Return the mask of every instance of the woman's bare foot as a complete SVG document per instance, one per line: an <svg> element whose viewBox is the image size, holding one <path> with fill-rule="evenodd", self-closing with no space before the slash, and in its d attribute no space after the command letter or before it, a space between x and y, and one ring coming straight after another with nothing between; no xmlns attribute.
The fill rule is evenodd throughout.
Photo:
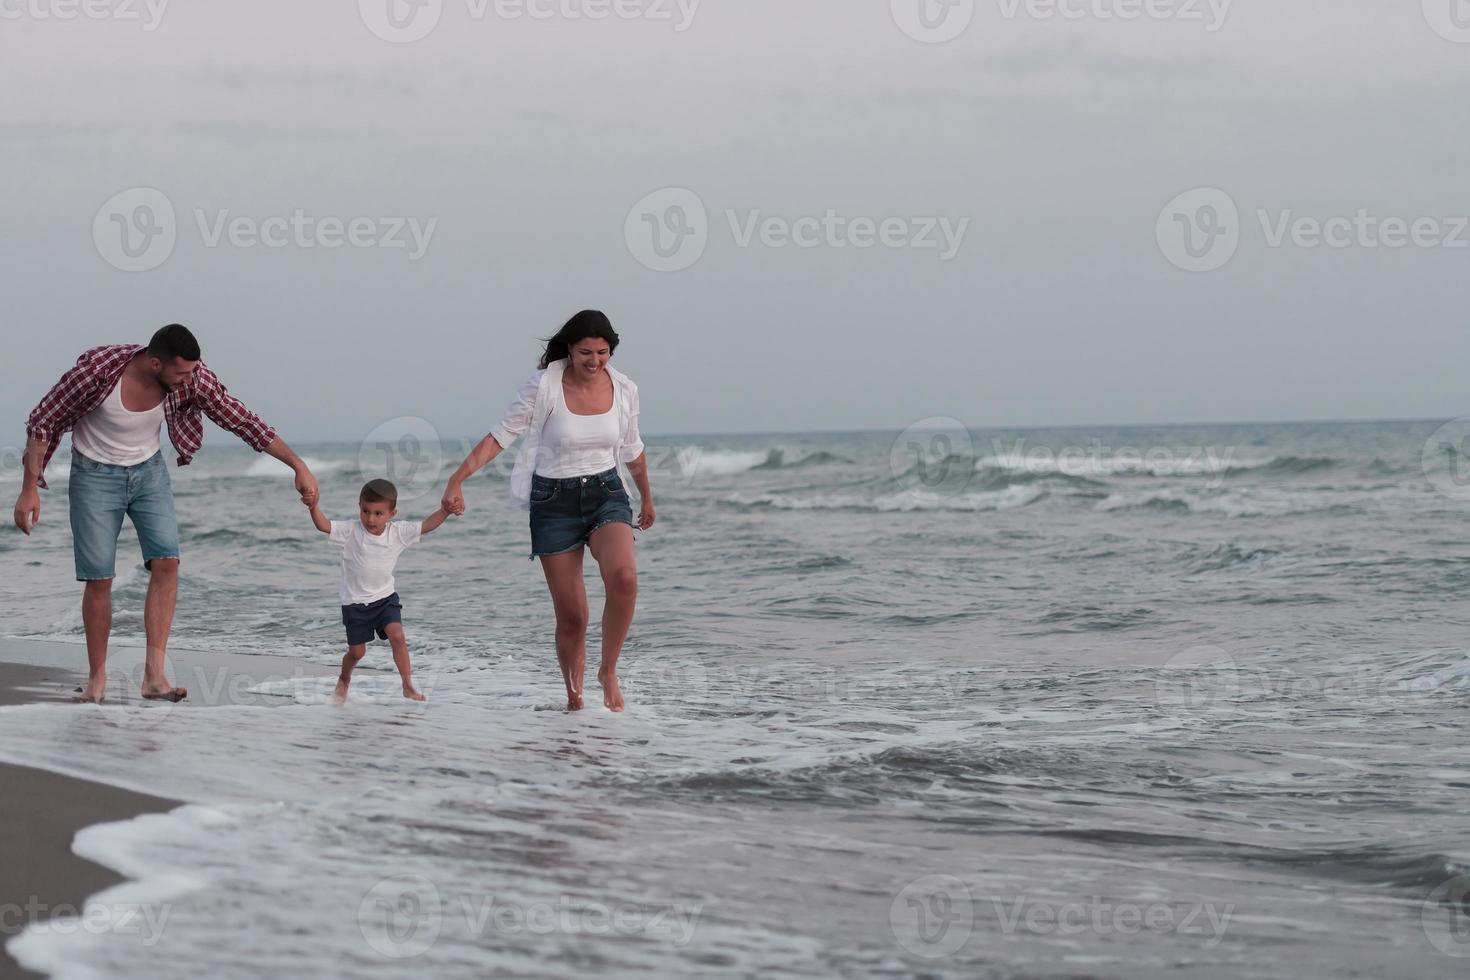
<svg viewBox="0 0 1470 980"><path fill-rule="evenodd" d="M343 706L347 699L349 685L348 681L339 679L336 685L332 698L332 703L337 706Z"/></svg>
<svg viewBox="0 0 1470 980"><path fill-rule="evenodd" d="M604 703L607 708L615 712L623 711L625 706L615 672L605 665L598 670L598 680L604 690Z"/></svg>
<svg viewBox="0 0 1470 980"><path fill-rule="evenodd" d="M582 710L584 706L582 693L578 690L568 687L568 711L577 711Z"/></svg>
<svg viewBox="0 0 1470 980"><path fill-rule="evenodd" d="M411 686L404 686L403 691L404 697L415 701L422 702L427 701L426 696L421 693Z"/></svg>

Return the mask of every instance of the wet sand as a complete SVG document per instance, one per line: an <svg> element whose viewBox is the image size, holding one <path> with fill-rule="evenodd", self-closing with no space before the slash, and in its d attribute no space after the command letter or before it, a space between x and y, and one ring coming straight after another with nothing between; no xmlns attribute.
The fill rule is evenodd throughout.
<svg viewBox="0 0 1470 980"><path fill-rule="evenodd" d="M84 827L173 809L182 803L30 767L0 762L0 824L6 831L0 838L0 946L19 933L30 920L81 910L87 898L123 880L120 875L72 854L72 838ZM0 707L49 702L66 705L85 679L86 651L82 644L0 639ZM196 709L216 704L280 702L248 694L245 689L266 676L311 676L333 673L327 669L280 659L215 655L188 651L170 651L171 681L191 690L182 706ZM125 710L137 703L135 677L141 666L142 650L117 647L108 660L118 679L108 687L108 697L116 706L79 706L76 710ZM0 979L40 976L21 968L8 954L0 953Z"/></svg>

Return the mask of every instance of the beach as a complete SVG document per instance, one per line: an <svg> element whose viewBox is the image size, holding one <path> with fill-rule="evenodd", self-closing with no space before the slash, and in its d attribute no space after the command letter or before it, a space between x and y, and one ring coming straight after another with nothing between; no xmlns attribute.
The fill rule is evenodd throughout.
<svg viewBox="0 0 1470 980"><path fill-rule="evenodd" d="M78 857L72 850L74 835L88 826L130 820L143 814L166 813L183 802L52 771L0 762L0 820L7 829L0 847L0 893L4 896L6 916L0 922L0 945L19 933L28 922L82 915L88 898L127 880L111 869ZM78 710L112 710L105 706L72 706L71 699L86 677L86 646L62 642L33 642L0 639L0 707L34 704L63 704ZM241 691L270 666L268 662L174 652L172 659L184 678L197 679L195 698L222 691L227 704L244 700L229 693ZM0 977L36 977L45 975L25 969L0 948ZM124 650L115 658L115 667L127 677L136 674L137 657ZM145 756L136 771L118 774L119 781L139 786L147 783ZM109 688L122 695L122 677ZM224 685L206 683L223 676Z"/></svg>
<svg viewBox="0 0 1470 980"><path fill-rule="evenodd" d="M334 556L303 516L286 474L247 452L213 449L174 476L185 554L169 678L191 690L181 705L137 702L144 576L130 528L122 536L108 705L61 704L85 663L60 478L40 534L0 538L0 599L13 609L0 659L27 666L0 712L0 760L147 795L156 802L84 811L56 835L102 887L94 933L29 930L11 943L27 964L112 977L398 976L408 969L446 977L646 976L1247 978L1456 977L1468 934L1455 901L1468 870L1464 738L1470 667L1458 598L1470 567L1456 483L1439 467L1433 422L977 432L927 470L894 462L907 437L892 433L749 435L652 441L660 524L639 538L640 603L621 668L627 713L603 711L589 675L589 710L568 714L551 644L546 589L499 469L465 486L469 511L403 554L396 574L422 705L403 700L385 643L371 644L345 708L330 705L343 645ZM357 445L307 446L329 516L341 517L362 481ZM401 519L427 514L450 455L405 482ZM49 783L23 802L32 820L67 812ZM588 568L594 671L601 584Z"/></svg>

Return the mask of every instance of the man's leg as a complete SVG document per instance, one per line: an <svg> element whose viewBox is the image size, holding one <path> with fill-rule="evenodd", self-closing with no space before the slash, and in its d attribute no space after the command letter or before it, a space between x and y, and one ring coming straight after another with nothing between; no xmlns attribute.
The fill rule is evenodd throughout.
<svg viewBox="0 0 1470 980"><path fill-rule="evenodd" d="M145 463L133 469L128 514L137 530L145 566L149 570L150 578L145 604L146 657L142 693L145 698L178 701L187 695L187 689L172 687L166 676L165 657L177 600L180 547L170 479L161 452Z"/></svg>
<svg viewBox="0 0 1470 980"><path fill-rule="evenodd" d="M72 532L76 578L85 583L82 610L89 665L89 677L80 699L99 702L105 696L108 646L112 621L111 597L117 542L127 508L126 479L118 468L105 466L73 454L69 485L69 520Z"/></svg>
<svg viewBox="0 0 1470 980"><path fill-rule="evenodd" d="M150 579L145 604L146 657L142 693L144 697L168 696L176 701L188 692L183 688L175 689L167 680L165 664L166 651L176 607L179 563L178 559L153 559L151 563Z"/></svg>
<svg viewBox="0 0 1470 980"><path fill-rule="evenodd" d="M85 582L82 610L88 657L89 677L80 700L95 702L101 701L105 695L107 650L112 622L111 593L112 579L98 579Z"/></svg>

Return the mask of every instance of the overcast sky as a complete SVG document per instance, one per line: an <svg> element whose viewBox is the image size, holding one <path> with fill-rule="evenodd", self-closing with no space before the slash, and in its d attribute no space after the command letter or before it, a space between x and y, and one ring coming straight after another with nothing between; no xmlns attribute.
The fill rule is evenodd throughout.
<svg viewBox="0 0 1470 980"><path fill-rule="evenodd" d="M355 438L394 416L420 415L451 436L486 432L535 363L538 342L583 306L606 309L624 337L616 362L640 383L647 433L893 428L941 415L979 426L1449 416L1467 412L1465 283L1470 280L1470 156L1464 83L1470 75L1470 3L1441 0L1060 0L1067 17L1042 0L921 0L828 0L454 0L391 1L0 0L0 153L6 323L0 406L18 443L27 410L85 346L143 340L167 321L190 325L218 374L289 439ZM1297 220L1341 218L1329 247Z"/></svg>

